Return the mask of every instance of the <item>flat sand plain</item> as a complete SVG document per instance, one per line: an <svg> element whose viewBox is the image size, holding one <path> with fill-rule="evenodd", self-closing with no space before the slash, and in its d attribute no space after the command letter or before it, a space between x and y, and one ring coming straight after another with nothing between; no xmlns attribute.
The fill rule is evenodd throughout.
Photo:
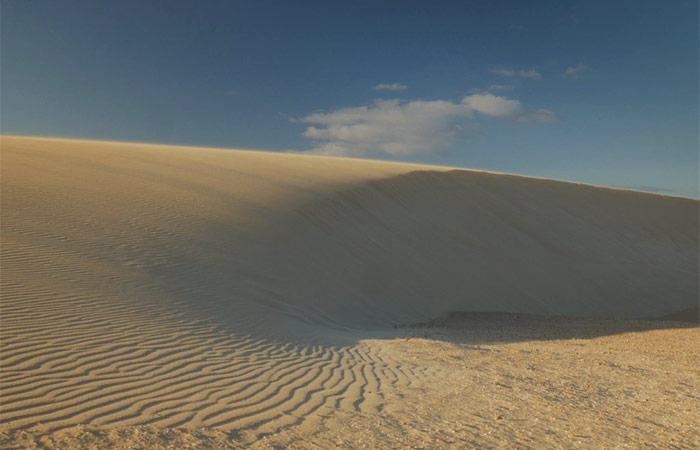
<svg viewBox="0 0 700 450"><path fill-rule="evenodd" d="M697 319L698 291L698 202L694 200L494 173L405 164L261 152L3 136L2 141L0 370L0 445L5 448L85 448L318 447L547 447L698 446L700 339L696 325L647 318Z"/></svg>

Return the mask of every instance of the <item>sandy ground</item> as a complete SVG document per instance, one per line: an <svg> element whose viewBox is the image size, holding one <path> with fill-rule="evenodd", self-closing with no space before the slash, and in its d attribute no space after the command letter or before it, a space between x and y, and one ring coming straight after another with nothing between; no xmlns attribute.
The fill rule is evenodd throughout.
<svg viewBox="0 0 700 450"><path fill-rule="evenodd" d="M672 322L573 319L485 314L466 315L426 325L401 328L390 338L361 342L410 375L410 383L373 385L379 400L374 408L357 410L339 408L307 415L304 419L262 434L247 430L225 432L207 428L166 428L150 426L114 427L78 426L47 433L25 429L0 434L2 448L249 448L543 448L699 448L697 425L700 421L700 380L698 366L700 359L700 331L696 325Z"/></svg>
<svg viewBox="0 0 700 450"><path fill-rule="evenodd" d="M639 317L696 318L698 297L698 201L500 174L404 164L256 152L82 141L2 137L0 368L0 443L3 447L184 448L240 446L324 447L551 446L698 445L691 432L698 419L698 330L670 322L631 320ZM425 321L459 310L520 314L463 315L436 322ZM560 316L594 316L598 319L565 319Z"/></svg>

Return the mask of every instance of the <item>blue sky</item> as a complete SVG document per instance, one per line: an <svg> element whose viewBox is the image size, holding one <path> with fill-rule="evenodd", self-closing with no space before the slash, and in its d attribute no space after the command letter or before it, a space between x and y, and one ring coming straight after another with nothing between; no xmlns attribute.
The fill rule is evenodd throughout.
<svg viewBox="0 0 700 450"><path fill-rule="evenodd" d="M486 169L698 197L698 1L460 1L456 2L300 1L24 1L1 2L1 127L4 134L56 136L286 151L290 150Z"/></svg>

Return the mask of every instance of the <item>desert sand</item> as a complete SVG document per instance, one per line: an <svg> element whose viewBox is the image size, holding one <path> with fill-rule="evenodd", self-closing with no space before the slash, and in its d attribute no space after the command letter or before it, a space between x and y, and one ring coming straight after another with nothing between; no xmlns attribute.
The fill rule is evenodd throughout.
<svg viewBox="0 0 700 450"><path fill-rule="evenodd" d="M252 151L3 136L1 142L0 446L4 448L158 448L499 447L700 447L697 431L700 415L698 304L698 200L505 174L431 166Z"/></svg>

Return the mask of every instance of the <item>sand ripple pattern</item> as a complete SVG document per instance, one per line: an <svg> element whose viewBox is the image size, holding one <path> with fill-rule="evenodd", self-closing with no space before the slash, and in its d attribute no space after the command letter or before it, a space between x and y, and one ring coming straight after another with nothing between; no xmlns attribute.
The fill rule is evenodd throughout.
<svg viewBox="0 0 700 450"><path fill-rule="evenodd" d="M3 284L2 369L2 411L0 418L5 429L34 428L38 431L55 431L77 424L116 426L142 424L208 427L229 431L244 429L271 432L284 426L298 423L311 414L322 417L324 413L339 408L362 411L376 411L382 409L384 385L409 385L412 377L420 375L392 364L368 345L331 346L278 343L228 333L204 321L198 322L174 315L163 317L159 311L143 310L132 304L116 305L108 299L56 295L52 292L29 289L20 282ZM4 270L11 270L13 264L4 259Z"/></svg>
<svg viewBox="0 0 700 450"><path fill-rule="evenodd" d="M31 428L41 432L53 432L79 424L118 426L149 424L166 427L209 427L232 432L243 429L265 434L339 408L362 411L381 411L384 386L408 386L421 373L392 364L369 345L326 345L277 341L245 333L259 327L231 319L225 321L193 317L189 309L180 310L168 302L157 283L149 283L138 273L101 266L73 252L60 253L52 244L63 240L52 236L17 236L5 229L2 256L2 324L0 338L2 352L0 393L2 400L0 420L3 429Z"/></svg>

